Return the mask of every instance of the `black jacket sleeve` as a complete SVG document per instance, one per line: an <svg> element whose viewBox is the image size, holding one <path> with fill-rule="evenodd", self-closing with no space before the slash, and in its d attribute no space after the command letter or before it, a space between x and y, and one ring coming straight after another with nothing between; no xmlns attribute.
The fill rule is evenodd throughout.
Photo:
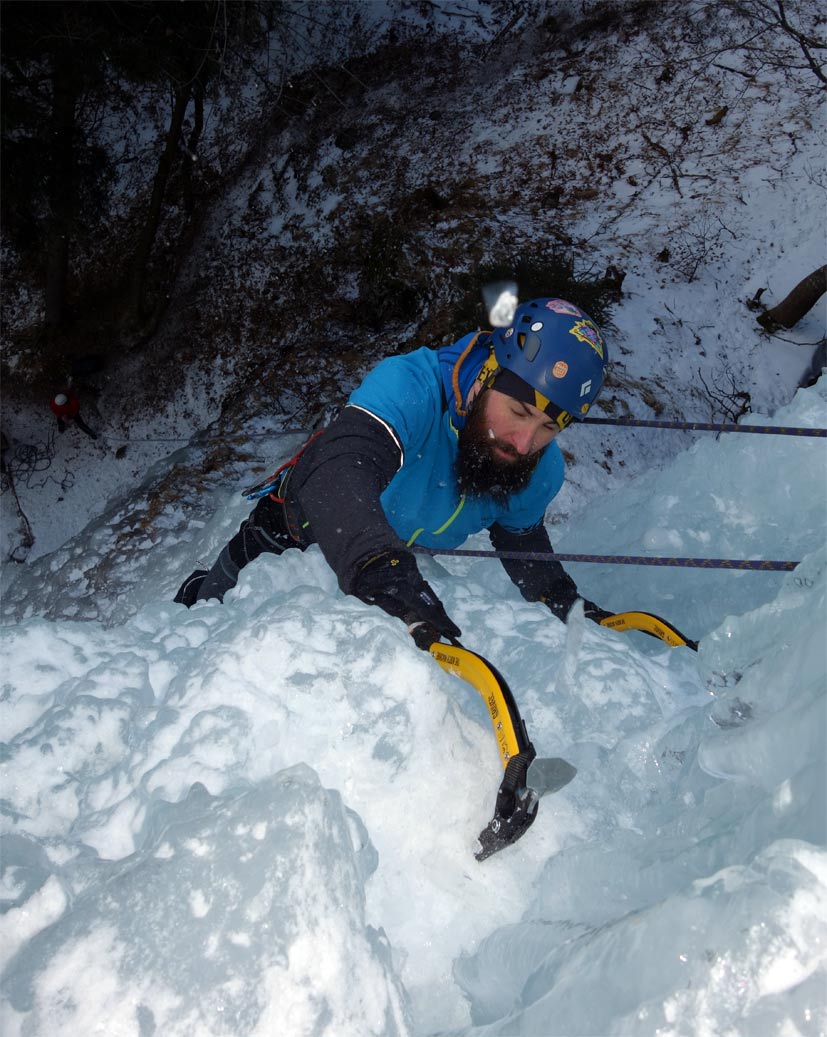
<svg viewBox="0 0 827 1037"><path fill-rule="evenodd" d="M359 408L347 406L322 435L315 439L300 457L290 478L287 490L287 505L292 520L308 543L318 543L326 560L333 570L344 593L353 593L357 577L366 562L385 552L407 551L406 547L390 526L380 503L380 496L402 463L403 453L394 431L382 421Z"/></svg>
<svg viewBox="0 0 827 1037"><path fill-rule="evenodd" d="M554 560L532 561L516 559L501 559L503 567L525 598L530 601L542 601L556 612L567 613L579 596L575 582L565 571L560 563ZM553 549L545 526L541 524L524 533L514 533L495 523L488 531L493 547L498 551L516 551L552 553Z"/></svg>

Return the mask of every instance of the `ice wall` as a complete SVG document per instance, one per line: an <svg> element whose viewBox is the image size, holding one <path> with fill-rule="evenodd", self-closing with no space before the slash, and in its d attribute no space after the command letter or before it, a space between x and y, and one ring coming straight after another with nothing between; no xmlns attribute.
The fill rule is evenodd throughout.
<svg viewBox="0 0 827 1037"><path fill-rule="evenodd" d="M101 524L33 569L17 604L26 614L3 629L2 757L2 1027L4 1034L172 1034L521 1034L808 1035L827 1030L824 996L827 938L825 531L827 524L824 442L735 435L709 440L572 520L556 541L602 552L663 552L663 543L713 556L802 557L798 570L783 576L598 567L577 580L600 603L657 610L702 640L700 654L596 627L576 609L566 626L522 598L493 560L422 559L420 564L472 648L486 653L509 680L540 756L563 758L578 769L575 779L542 800L538 820L520 844L480 865L472 859L476 835L490 817L501 768L483 701L414 647L402 624L340 593L318 549L257 560L225 601L186 610L169 602L168 587L233 529L245 507L229 493L186 543L129 554L130 573L144 598L122 621L44 619L62 579L72 583L70 559L98 573L83 551L117 561L117 535ZM824 379L773 419L784 425L827 425Z"/></svg>

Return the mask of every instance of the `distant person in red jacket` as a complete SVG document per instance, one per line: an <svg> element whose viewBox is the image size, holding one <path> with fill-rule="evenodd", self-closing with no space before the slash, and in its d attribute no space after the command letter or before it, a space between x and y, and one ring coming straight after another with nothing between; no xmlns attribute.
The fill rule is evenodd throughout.
<svg viewBox="0 0 827 1037"><path fill-rule="evenodd" d="M58 428L61 433L65 431L69 423L73 423L92 439L97 439L97 435L85 422L79 413L80 405L77 395L70 389L57 393L49 405L57 420Z"/></svg>

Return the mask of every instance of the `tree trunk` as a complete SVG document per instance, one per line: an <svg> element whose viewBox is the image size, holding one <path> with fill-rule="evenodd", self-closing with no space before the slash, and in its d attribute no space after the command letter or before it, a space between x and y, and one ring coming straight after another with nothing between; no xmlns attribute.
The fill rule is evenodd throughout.
<svg viewBox="0 0 827 1037"><path fill-rule="evenodd" d="M781 302L758 317L758 323L768 331L774 331L780 328L791 328L810 310L827 290L827 264L805 277Z"/></svg>
<svg viewBox="0 0 827 1037"><path fill-rule="evenodd" d="M187 215L192 215L195 210L195 200L193 188L193 165L198 161L197 152L204 124L204 89L202 84L196 80L193 87L194 119L193 127L187 142L187 153L184 159L182 170L182 182L184 201L184 207Z"/></svg>
<svg viewBox="0 0 827 1037"><path fill-rule="evenodd" d="M184 117L191 95L190 85L186 84L175 89L173 110L163 152L158 164L146 219L130 264L129 314L135 324L140 326L144 313L147 267L161 217L163 199L169 177L179 145Z"/></svg>
<svg viewBox="0 0 827 1037"><path fill-rule="evenodd" d="M58 39L54 54L52 74L52 106L50 124L50 165L47 184L49 207L45 236L45 276L44 280L45 322L47 328L54 330L61 324L65 311L69 261L69 237L73 211L73 182L75 113L77 97L77 90L70 44Z"/></svg>

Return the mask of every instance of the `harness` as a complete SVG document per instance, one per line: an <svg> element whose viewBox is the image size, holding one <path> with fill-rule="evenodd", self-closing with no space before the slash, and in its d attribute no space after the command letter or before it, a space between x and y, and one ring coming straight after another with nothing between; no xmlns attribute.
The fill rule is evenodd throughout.
<svg viewBox="0 0 827 1037"><path fill-rule="evenodd" d="M271 475L264 480L241 492L250 502L266 495L275 502L283 505L285 501L286 488L289 475L299 458L316 438L321 435L324 429L320 429L311 436L302 446L293 457L284 463Z"/></svg>
<svg viewBox="0 0 827 1037"><path fill-rule="evenodd" d="M301 544L304 538L301 530L309 524L305 521L292 514L287 505L287 488L290 476L298 460L315 439L326 430L320 429L311 436L301 447L294 456L280 466L273 474L251 488L241 492L250 502L267 496L275 503L281 506L285 527L295 544Z"/></svg>

